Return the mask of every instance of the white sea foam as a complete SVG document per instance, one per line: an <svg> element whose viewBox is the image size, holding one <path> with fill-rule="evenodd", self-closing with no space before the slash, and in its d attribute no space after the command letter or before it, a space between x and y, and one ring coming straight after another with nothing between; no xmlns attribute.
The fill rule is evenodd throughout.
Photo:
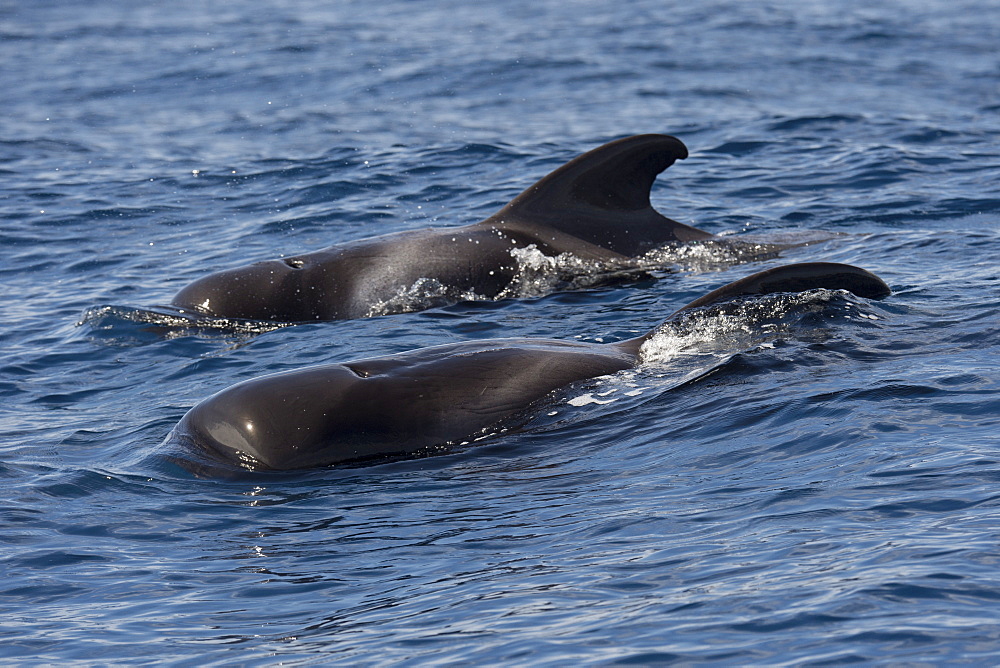
<svg viewBox="0 0 1000 668"><path fill-rule="evenodd" d="M441 283L438 279L424 277L416 280L412 285L402 288L394 294L383 300L376 302L369 307L366 317L372 317L389 314L410 312L455 303L461 301L480 301L488 298L473 291L462 291Z"/></svg>

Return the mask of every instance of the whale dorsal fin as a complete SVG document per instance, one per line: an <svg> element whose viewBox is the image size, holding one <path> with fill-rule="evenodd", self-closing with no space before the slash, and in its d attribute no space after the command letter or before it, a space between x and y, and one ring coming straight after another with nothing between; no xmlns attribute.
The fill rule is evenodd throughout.
<svg viewBox="0 0 1000 668"><path fill-rule="evenodd" d="M871 299L884 297L890 294L890 288L877 275L852 265L828 262L808 262L780 266L759 272L719 288L682 307L674 315L687 310L708 306L712 304L734 300L742 296L767 294L779 292L801 292L814 289L847 290L858 296Z"/></svg>
<svg viewBox="0 0 1000 668"><path fill-rule="evenodd" d="M671 241L686 241L708 238L710 234L666 218L654 210L650 203L650 190L657 176L676 161L688 157L687 147L679 140L667 135L648 134L629 137L611 142L579 156L549 174L524 191L483 224L537 233L552 229L618 253L631 256Z"/></svg>
<svg viewBox="0 0 1000 668"><path fill-rule="evenodd" d="M814 289L846 290L858 296L870 299L879 299L891 294L891 289L881 278L866 270L852 265L828 262L808 262L780 266L758 272L718 288L680 308L664 321L669 322L687 311L736 300L743 297L776 293L789 293L802 292ZM646 334L636 338L612 344L627 353L637 354L642 344L658 332L659 326Z"/></svg>

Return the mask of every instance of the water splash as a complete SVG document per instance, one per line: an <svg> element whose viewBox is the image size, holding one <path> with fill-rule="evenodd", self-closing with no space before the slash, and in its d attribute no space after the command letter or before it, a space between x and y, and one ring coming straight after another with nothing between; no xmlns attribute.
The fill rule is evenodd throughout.
<svg viewBox="0 0 1000 668"><path fill-rule="evenodd" d="M439 279L422 277L417 279L413 284L400 290L386 299L372 304L366 313L365 317L375 317L385 315L418 311L436 307L445 306L462 301L481 301L489 299L471 290L460 290L444 284Z"/></svg>
<svg viewBox="0 0 1000 668"><path fill-rule="evenodd" d="M89 326L92 338L123 343L162 339L173 339L198 334L213 334L225 336L250 337L290 326L291 323L208 317L188 311L171 307L157 307L146 309L112 305L103 305L87 309L76 323L77 327Z"/></svg>

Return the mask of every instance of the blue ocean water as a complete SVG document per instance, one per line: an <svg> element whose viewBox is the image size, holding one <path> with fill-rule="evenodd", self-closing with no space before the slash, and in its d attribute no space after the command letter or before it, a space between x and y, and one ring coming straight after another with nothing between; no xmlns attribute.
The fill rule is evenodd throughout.
<svg viewBox="0 0 1000 668"><path fill-rule="evenodd" d="M1000 655L1000 271L1000 6L986 0L738 2L383 2L133 3L44 1L0 4L0 83L7 99L0 121L0 514L0 655L6 663L327 664L828 664L881 663L983 665ZM887 279L895 294L877 303L829 294L774 329L750 318L664 350L659 364L566 390L522 428L431 457L379 465L227 478L198 477L173 464L160 444L189 406L223 387L264 373L476 338L531 336L610 342L646 330L682 304L724 283L778 263L821 259L858 264ZM826 238L753 263L694 258L625 284L493 302L465 302L420 312L259 332L155 327L135 316L210 271L391 231L481 221L546 172L606 140L642 132L674 133L692 150L654 186L653 203L668 216L730 238Z"/></svg>

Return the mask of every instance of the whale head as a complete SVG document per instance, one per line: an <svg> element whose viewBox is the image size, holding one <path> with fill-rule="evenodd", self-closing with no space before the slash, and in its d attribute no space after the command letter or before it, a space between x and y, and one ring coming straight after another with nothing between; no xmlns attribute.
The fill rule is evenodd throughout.
<svg viewBox="0 0 1000 668"><path fill-rule="evenodd" d="M359 438L365 438L364 426L354 424L356 417L351 410L352 394L360 377L344 365L332 364L285 372L248 380L225 389L193 407L175 428L175 436L196 444L210 455L252 470L301 468L323 464L328 458L323 444L343 450L351 446L343 442L343 434L354 434ZM367 452L358 449L358 458L366 456Z"/></svg>

